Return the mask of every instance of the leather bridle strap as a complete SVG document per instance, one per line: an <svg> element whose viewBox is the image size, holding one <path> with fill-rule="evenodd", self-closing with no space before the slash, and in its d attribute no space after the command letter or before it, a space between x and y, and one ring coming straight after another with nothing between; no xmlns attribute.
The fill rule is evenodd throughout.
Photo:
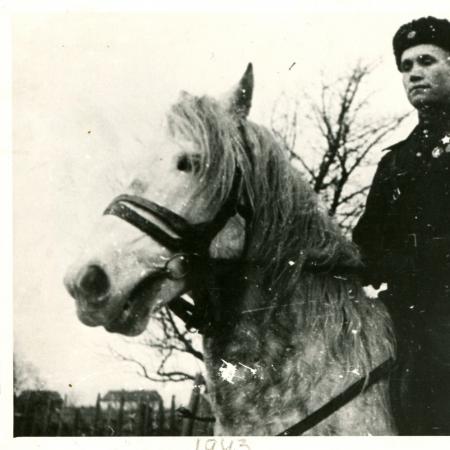
<svg viewBox="0 0 450 450"><path fill-rule="evenodd" d="M180 236L182 227L181 218L176 217L177 226L167 225L166 213L168 218L172 212L167 210L163 212L160 206L154 203L138 197L126 195L120 195L114 199L104 212L105 215L114 215L131 224L146 234L154 238L155 240L169 249L176 252L184 250L187 244L183 238L181 237L175 237L165 231L160 227L149 220L127 204L137 206L141 209L154 215L176 234Z"/></svg>
<svg viewBox="0 0 450 450"><path fill-rule="evenodd" d="M370 372L367 377L361 378L317 410L296 424L277 435L280 436L296 436L301 435L327 418L332 414L344 406L370 387L385 377L389 375L394 366L395 362L393 358L389 358L382 363Z"/></svg>
<svg viewBox="0 0 450 450"><path fill-rule="evenodd" d="M211 221L194 224L190 224L187 220L170 210L154 202L138 196L126 194L120 195L114 199L104 212L104 214L114 215L128 222L172 251L195 252L203 255L207 253L210 243L231 217L237 213L237 189L234 185L228 199L216 215ZM146 217L138 211L141 210L159 220L170 233Z"/></svg>

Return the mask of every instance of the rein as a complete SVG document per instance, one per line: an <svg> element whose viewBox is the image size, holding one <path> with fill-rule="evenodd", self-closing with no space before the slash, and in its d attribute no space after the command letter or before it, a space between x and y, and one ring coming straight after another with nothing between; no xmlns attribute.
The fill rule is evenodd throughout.
<svg viewBox="0 0 450 450"><path fill-rule="evenodd" d="M366 377L361 378L352 384L342 392L305 418L276 436L296 436L301 435L324 420L375 384L388 376L394 367L395 361L391 358L389 358L373 369Z"/></svg>

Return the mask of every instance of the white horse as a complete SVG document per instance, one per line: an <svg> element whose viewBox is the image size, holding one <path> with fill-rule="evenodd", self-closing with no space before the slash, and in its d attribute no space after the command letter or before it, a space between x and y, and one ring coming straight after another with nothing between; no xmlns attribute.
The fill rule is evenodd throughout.
<svg viewBox="0 0 450 450"><path fill-rule="evenodd" d="M381 303L365 296L360 283L354 273L360 262L356 248L345 239L330 218L319 208L315 194L268 130L248 120L253 90L253 72L250 64L239 84L227 98L220 101L207 97L197 97L184 93L168 112L164 139L148 144L148 152L143 158L126 193L114 200L105 212L94 243L70 269L65 280L68 290L76 300L78 316L83 323L126 335L137 335L146 329L150 315L160 307L173 304L183 293L190 292L195 300L195 317L203 332L207 381L216 419L215 433L223 435L277 435L304 420L315 419L300 431L311 435L383 435L395 433L388 397L388 383L385 378L371 384L367 378L373 369L393 356L393 342L390 319ZM342 393L351 401L327 404Z"/></svg>

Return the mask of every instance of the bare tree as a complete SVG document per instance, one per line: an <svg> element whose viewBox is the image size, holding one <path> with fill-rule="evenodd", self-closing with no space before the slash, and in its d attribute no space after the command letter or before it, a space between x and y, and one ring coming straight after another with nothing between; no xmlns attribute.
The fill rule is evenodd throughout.
<svg viewBox="0 0 450 450"><path fill-rule="evenodd" d="M292 163L299 166L309 179L313 188L321 197L330 214L335 217L345 231L349 231L362 210L369 185L363 170L373 163L370 158L371 151L382 145L384 139L404 121L409 114L397 116L375 116L370 105L371 93L365 94L365 84L374 69L373 65L357 63L347 74L329 83L322 82L317 99L304 93L299 97L292 98L283 93L274 107L271 123L271 128L290 156ZM157 334L148 331L141 343L146 349L156 351L161 355L158 368L153 372L139 359L115 352L116 357L137 365L140 374L151 381L165 382L193 380L198 368L191 373L184 371L170 370L170 363L175 355L188 355L192 360L203 361L202 353L195 344L191 335L181 322L177 320L168 309L159 313L155 321L160 325Z"/></svg>
<svg viewBox="0 0 450 450"><path fill-rule="evenodd" d="M289 100L285 94L281 96L274 109L270 127L291 157L293 164L298 165L308 178L314 190L320 195L331 216L335 216L338 222L345 231L349 231L361 212L369 186L366 177L362 176L365 168L374 163L370 158L372 150L379 148L389 134L394 130L408 117L409 113L396 116L375 116L372 111L370 101L373 94L365 92L368 77L372 74L375 66L358 62L349 72L331 83L322 82L317 97L313 98L310 94L302 94L303 103L297 98Z"/></svg>
<svg viewBox="0 0 450 450"><path fill-rule="evenodd" d="M199 348L199 336L190 332L180 320L176 318L172 312L167 308L159 311L152 320L157 327L150 326L138 342L134 341L130 345L140 345L150 358L154 359L155 351L159 358L156 369L152 370L149 365L144 362L146 358L144 354L139 359L127 353L121 352L115 349L111 349L111 352L115 358L134 364L138 368L137 373L148 380L155 382L181 382L195 379L195 374L199 371L198 364L194 364L194 361L203 363L203 353ZM177 370L172 368L172 361L180 358L189 363L185 366L193 367L192 371L186 370Z"/></svg>

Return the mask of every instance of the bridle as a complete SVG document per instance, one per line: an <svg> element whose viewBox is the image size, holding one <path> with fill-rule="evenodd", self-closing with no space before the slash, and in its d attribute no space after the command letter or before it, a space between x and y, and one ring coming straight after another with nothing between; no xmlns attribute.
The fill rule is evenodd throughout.
<svg viewBox="0 0 450 450"><path fill-rule="evenodd" d="M210 221L193 224L171 210L155 202L136 195L122 194L113 199L104 212L105 215L114 215L127 222L175 253L159 270L161 275L173 280L192 277L193 273L193 267L197 266L196 275L204 271L205 263L215 261L209 255L209 248L213 240L231 218L237 214L244 216L244 208L238 204L238 195L239 179L237 176L234 181L228 196L220 209ZM198 294L194 300L194 305L180 297L173 298L168 305L172 312L184 321L187 329L196 329L202 333L210 326L210 313L208 303L204 295ZM154 217L164 225L165 229L147 218L142 212ZM183 263L184 270L178 270L179 262ZM223 264L226 260L217 259Z"/></svg>
<svg viewBox="0 0 450 450"><path fill-rule="evenodd" d="M120 195L111 202L104 212L105 215L114 215L131 224L171 251L196 254L200 256L206 256L211 243L220 230L224 228L229 219L237 213L237 196L234 187L228 198L222 207L211 221L194 224L190 223L184 218L176 213L154 202L139 196L127 194ZM170 234L161 227L144 216L139 210L151 215L163 223L171 232Z"/></svg>

